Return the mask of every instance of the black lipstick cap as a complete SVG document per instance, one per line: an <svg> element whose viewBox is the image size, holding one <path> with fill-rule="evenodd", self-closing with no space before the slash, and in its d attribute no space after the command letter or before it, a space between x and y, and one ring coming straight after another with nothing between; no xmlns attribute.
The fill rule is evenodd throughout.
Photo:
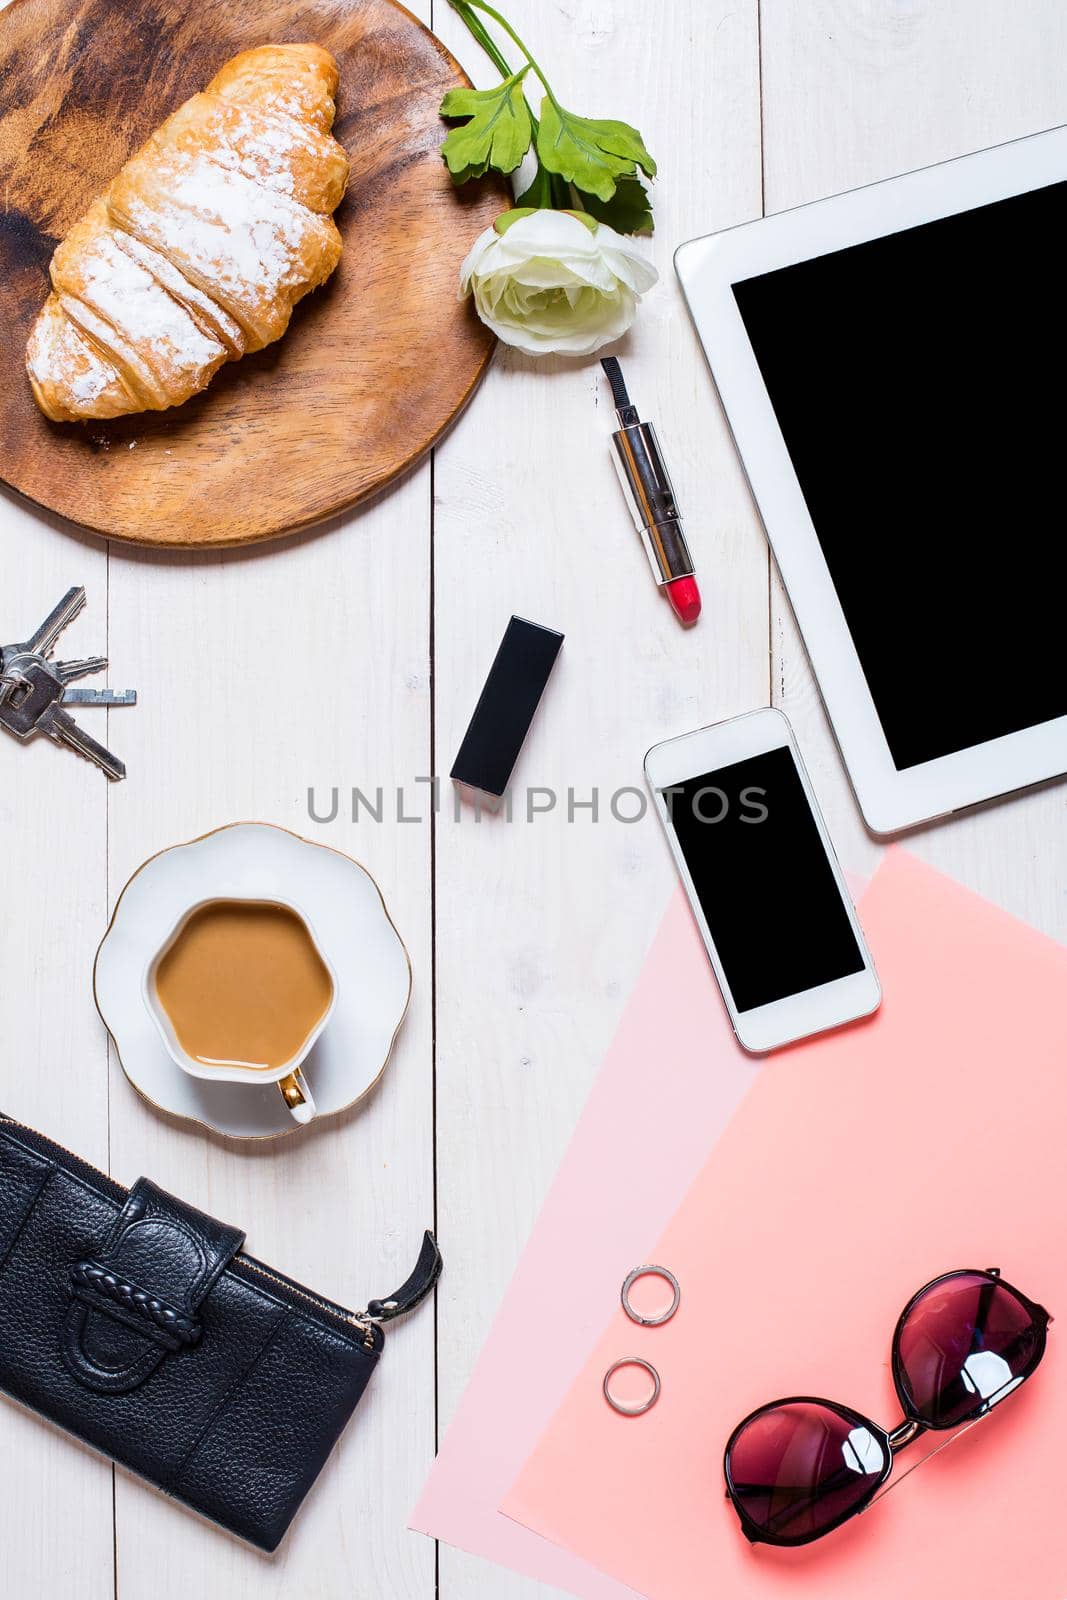
<svg viewBox="0 0 1067 1600"><path fill-rule="evenodd" d="M563 642L564 634L512 615L496 655L451 771L453 781L497 798L503 796Z"/></svg>

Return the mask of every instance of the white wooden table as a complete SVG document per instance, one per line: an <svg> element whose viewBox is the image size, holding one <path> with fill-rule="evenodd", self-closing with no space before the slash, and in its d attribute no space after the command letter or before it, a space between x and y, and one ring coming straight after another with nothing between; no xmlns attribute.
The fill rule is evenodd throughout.
<svg viewBox="0 0 1067 1600"><path fill-rule="evenodd" d="M84 582L91 602L64 652L109 647L112 683L140 688L140 708L111 714L106 735L131 772L119 787L54 746L0 740L3 918L0 934L0 1104L129 1182L141 1173L248 1230L255 1253L353 1306L391 1287L409 1268L422 1227L435 1221L448 1264L436 1306L397 1328L368 1398L275 1562L260 1558L10 1405L0 1405L0 1495L5 1595L160 1600L301 1596L330 1600L530 1600L549 1591L404 1530L406 1521L601 1058L674 880L654 818L625 826L604 813L613 791L640 783L641 754L654 739L773 701L791 714L837 844L848 864L869 870L878 852L864 832L670 267L680 239L1067 121L1067 10L1059 0L503 0L570 106L637 122L661 164L654 250L662 276L623 352L633 392L667 439L705 595L701 624L685 635L653 591L608 464L605 397L595 362L533 362L504 351L465 417L435 455L378 503L321 531L239 555L180 557L112 548L0 496L0 637L32 625L71 583ZM90 963L119 889L147 854L232 819L276 821L360 857L378 877L415 963L414 1003L382 1089L358 1114L277 1145L236 1147L155 1115L127 1085L91 1002ZM447 771L504 624L513 610L566 631L565 651L520 766L519 782L556 789L561 805L530 823L428 817L426 774ZM1067 939L1065 788L1054 786L917 835L910 848L1053 935ZM490 74L444 0L410 0L483 82ZM348 793L381 786L422 822L350 820ZM326 809L336 784L341 814L328 826L308 818L308 788ZM568 787L580 802L599 790L602 817L565 806ZM307 692L320 667L329 692Z"/></svg>

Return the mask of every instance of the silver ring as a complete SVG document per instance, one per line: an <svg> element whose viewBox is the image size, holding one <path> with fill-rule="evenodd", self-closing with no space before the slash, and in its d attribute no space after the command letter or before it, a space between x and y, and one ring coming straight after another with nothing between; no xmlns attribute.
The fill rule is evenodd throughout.
<svg viewBox="0 0 1067 1600"><path fill-rule="evenodd" d="M652 1408L660 1397L661 1387L659 1374L647 1360L633 1356L628 1356L616 1361L605 1374L603 1382L603 1393L608 1404L620 1415L629 1417L640 1416ZM652 1379L654 1387L651 1396L645 1401L635 1406L627 1406L614 1398L610 1391L610 1379L623 1367L635 1366L645 1371Z"/></svg>
<svg viewBox="0 0 1067 1600"><path fill-rule="evenodd" d="M628 1274L623 1284L621 1294L621 1304L628 1317L636 1324L649 1327L659 1326L669 1321L677 1311L680 1303L680 1287L677 1279L669 1270L659 1265L645 1264L634 1269ZM665 1311L655 1316L645 1316L636 1311L629 1301L629 1292L634 1283L640 1278L647 1275L653 1275L661 1278L671 1286L673 1293L671 1304Z"/></svg>

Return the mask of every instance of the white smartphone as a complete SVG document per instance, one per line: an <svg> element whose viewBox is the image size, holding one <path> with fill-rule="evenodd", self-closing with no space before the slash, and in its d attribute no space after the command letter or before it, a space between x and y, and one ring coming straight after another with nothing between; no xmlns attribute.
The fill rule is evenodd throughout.
<svg viewBox="0 0 1067 1600"><path fill-rule="evenodd" d="M759 1054L870 1014L880 1005L881 989L859 922L786 716L769 707L656 745L645 757L645 774L740 1044Z"/></svg>

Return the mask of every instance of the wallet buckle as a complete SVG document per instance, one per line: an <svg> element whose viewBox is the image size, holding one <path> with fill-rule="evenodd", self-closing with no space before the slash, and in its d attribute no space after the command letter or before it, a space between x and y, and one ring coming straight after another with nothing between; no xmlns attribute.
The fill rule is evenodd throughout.
<svg viewBox="0 0 1067 1600"><path fill-rule="evenodd" d="M178 1311L171 1305L93 1260L85 1260L75 1265L71 1273L72 1292L89 1307L111 1313L116 1307L123 1322L155 1339L170 1352L194 1345L200 1341L202 1326L199 1321Z"/></svg>
<svg viewBox="0 0 1067 1600"><path fill-rule="evenodd" d="M175 1199L142 1178L131 1189L126 1203L99 1249L72 1264L70 1275L71 1302L62 1329L61 1352L67 1368L80 1384L98 1393L127 1393L148 1378L168 1356L178 1356L196 1347L204 1331L197 1311L243 1242L243 1235Z"/></svg>

